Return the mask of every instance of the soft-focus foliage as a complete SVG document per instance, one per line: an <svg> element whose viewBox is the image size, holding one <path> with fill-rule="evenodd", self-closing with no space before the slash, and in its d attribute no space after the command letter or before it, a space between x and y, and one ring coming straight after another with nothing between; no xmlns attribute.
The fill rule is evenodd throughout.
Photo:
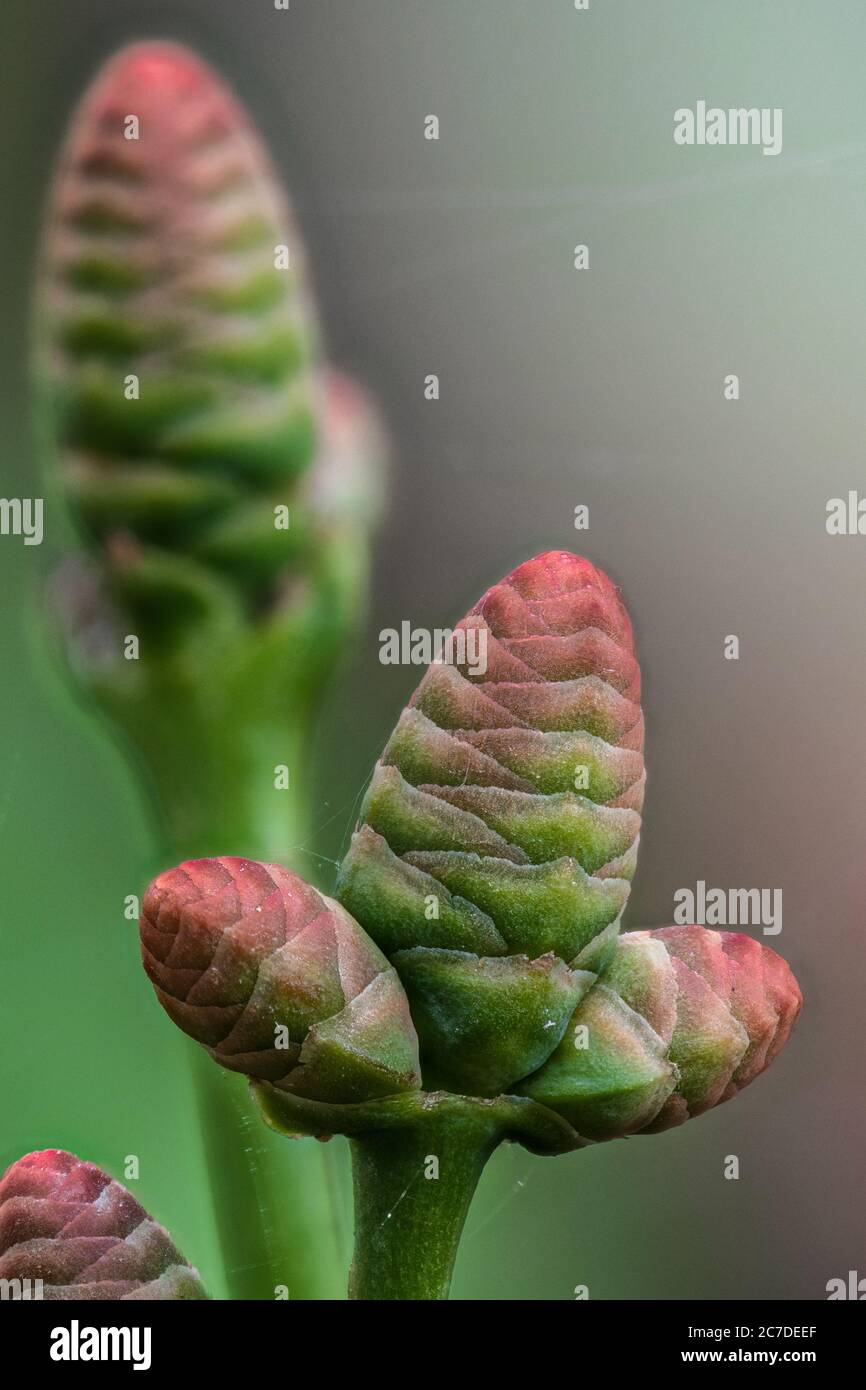
<svg viewBox="0 0 866 1390"><path fill-rule="evenodd" d="M54 481L61 484L88 551L64 561L52 590L71 665L133 744L155 789L174 848L191 855L225 847L265 856L283 854L298 836L289 796L276 808L266 781L281 760L302 784L306 730L366 600L370 532L380 511L384 444L378 420L362 390L325 364L302 244L287 200L245 111L207 66L184 47L150 42L123 50L99 73L73 118L49 203L44 231L37 322L40 415Z"/></svg>
<svg viewBox="0 0 866 1390"><path fill-rule="evenodd" d="M375 506L356 506L358 493L378 494L368 456L380 447L361 393L325 374L302 242L263 148L243 109L200 59L175 45L144 44L122 51L100 74L77 111L59 171L46 229L42 304L45 371L50 387L66 490L104 565L112 593L146 630L169 642L222 605L250 616L312 598L289 587L329 585L330 547L349 518L363 531ZM333 474L336 455L344 485L311 483L311 469ZM290 526L276 527L274 507L290 507ZM125 388L131 374L138 379L138 399Z"/></svg>

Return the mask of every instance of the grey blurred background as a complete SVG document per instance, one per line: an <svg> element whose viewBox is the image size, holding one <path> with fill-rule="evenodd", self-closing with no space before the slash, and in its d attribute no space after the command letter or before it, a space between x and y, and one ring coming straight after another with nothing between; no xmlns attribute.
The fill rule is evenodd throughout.
<svg viewBox="0 0 866 1390"><path fill-rule="evenodd" d="M122 41L149 35L184 39L218 67L252 112L291 191L308 242L332 359L360 376L379 401L394 442L391 508L380 538L371 621L324 716L319 742L321 800L310 863L339 856L350 832L357 794L419 672L378 664L378 630L402 622L435 627L455 621L489 583L540 548L580 549L621 584L635 623L645 678L649 779L641 860L626 925L670 922L675 888L707 884L784 890L784 932L767 940L793 964L807 1003L794 1039L770 1073L736 1101L677 1131L549 1161L500 1150L470 1213L454 1294L479 1299L569 1299L579 1283L595 1298L824 1298L827 1279L866 1269L863 882L866 537L828 537L826 500L865 486L866 342L866 9L854 0L818 5L591 0L587 13L562 0L299 0L285 13L264 0L5 0L0 14L4 328L0 349L4 496L39 494L25 388L30 274L46 178L71 106L100 62ZM32 648L27 602L47 557L0 543L5 648L0 910L21 902L58 942L81 894L134 891L149 833L118 750L47 684ZM23 1051L0 1072L0 1133L12 1114L30 1148L49 1141L52 1087L83 1084L77 1051L91 1016L66 1031L63 997L49 979L33 991L33 1033L57 1030L57 1067L47 1075L44 1050ZM677 148L672 137L674 109L696 103L784 108L784 151L774 159L753 148ZM173 1091L166 1101L165 1164L185 1100ZM205 1215L177 1211L190 1240L206 1245ZM3 989L31 991L11 952ZM723 400L725 374L740 375L740 401ZM574 532L575 505L590 506L590 531ZM740 661L723 660L725 635L740 636ZM723 1180L725 1155L740 1156L740 1181ZM589 244L590 270L574 271L575 244ZM441 400L424 400L426 374L440 375ZM423 139L425 115L440 117L440 141ZM134 1097L117 1096L116 1111L134 1123ZM80 869L58 882L53 855ZM85 1093L79 1142L89 1134Z"/></svg>

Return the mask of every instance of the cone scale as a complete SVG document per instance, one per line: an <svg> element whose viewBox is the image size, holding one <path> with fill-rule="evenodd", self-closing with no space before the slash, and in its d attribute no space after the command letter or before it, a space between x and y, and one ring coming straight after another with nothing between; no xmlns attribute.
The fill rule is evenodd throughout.
<svg viewBox="0 0 866 1390"><path fill-rule="evenodd" d="M283 858L307 839L307 763L315 710L364 605L370 536L381 498L382 433L363 391L327 366L303 245L289 200L246 110L213 70L186 47L147 41L121 50L98 72L71 119L45 212L35 322L39 428L53 494L61 496L79 548L60 567L49 592L51 615L70 673L115 726L150 795L164 862L232 851ZM337 1240L311 1238L318 1223L333 1233L330 1161L320 1153L290 1152L256 1129L243 1089L193 1055L195 1085L225 1261L225 1286L237 1296L273 1297L275 1285L288 1285L296 1298L330 1295L339 1287ZM276 1210L293 1187L306 1194L279 1235Z"/></svg>
<svg viewBox="0 0 866 1390"><path fill-rule="evenodd" d="M231 849L276 857L304 839L301 794L312 713L364 602L369 534L379 506L382 441L375 414L360 389L326 366L301 236L266 151L240 103L206 64L178 44L144 43L123 50L99 72L72 119L45 216L36 325L40 419L53 482L63 494L84 551L63 564L52 601L74 673L110 715L138 756L175 850L187 856ZM275 764L290 770L292 794L274 794Z"/></svg>
<svg viewBox="0 0 866 1390"><path fill-rule="evenodd" d="M197 1273L186 1262L165 1232L123 1186L94 1165L58 1149L29 1154L12 1165L0 1180L0 1279L23 1290L18 1297L50 1301L179 1301L207 1299Z"/></svg>
<svg viewBox="0 0 866 1390"><path fill-rule="evenodd" d="M287 1135L346 1133L353 1144L357 1237L349 1293L355 1298L446 1298L460 1233L478 1177L498 1142L515 1139L537 1153L556 1154L601 1141L671 1128L731 1098L763 1072L786 1041L802 1003L796 980L776 952L740 934L687 926L620 933L636 859L644 781L640 680L630 622L614 584L588 561L557 551L525 563L485 595L457 629L475 629L473 666L431 664L381 756L362 804L359 823L338 876L336 897L361 938L380 953L406 1000L398 1015L417 1035L419 1065L405 1085L332 1094L273 1079L259 1065L254 1089L266 1122ZM351 1044L351 1025L342 1036L354 1051L363 1052L362 1030ZM296 1006L286 997L279 1016L286 1021Z"/></svg>

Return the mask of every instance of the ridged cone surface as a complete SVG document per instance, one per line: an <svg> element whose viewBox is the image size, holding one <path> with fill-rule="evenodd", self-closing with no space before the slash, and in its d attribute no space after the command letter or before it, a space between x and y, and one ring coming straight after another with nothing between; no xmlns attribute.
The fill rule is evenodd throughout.
<svg viewBox="0 0 866 1390"><path fill-rule="evenodd" d="M413 1089L419 1085L417 1041L406 998L396 973L381 952L342 908L281 866L230 857L192 861L159 876L150 886L141 905L142 960L162 1005L177 1025L204 1046L213 1059L228 1069L268 1081L283 1090L321 1101L348 1103Z"/></svg>
<svg viewBox="0 0 866 1390"><path fill-rule="evenodd" d="M337 885L337 896L394 963L406 988L420 1040L424 1085L489 1097L513 1089L557 1110L586 1139L604 1139L677 1123L729 1097L758 1074L782 1045L799 1008L799 991L787 967L773 952L745 939L692 927L618 936L636 859L644 781L640 677L629 618L614 584L590 562L566 552L550 552L527 562L488 591L457 628L475 641L430 666L378 762Z"/></svg>
<svg viewBox="0 0 866 1390"><path fill-rule="evenodd" d="M694 924L627 933L619 938L613 959L575 1011L560 1044L544 1066L516 1089L562 1114L586 1139L601 1140L671 1128L736 1095L765 1069L785 1044L802 1005L800 990L787 963L770 948L740 933L714 932Z"/></svg>
<svg viewBox="0 0 866 1390"><path fill-rule="evenodd" d="M187 1264L162 1227L156 1224L126 1189L94 1165L59 1149L28 1154L12 1165L0 1180L0 1280L32 1281L28 1297L49 1300L194 1300L207 1298L196 1271ZM34 1280L42 1280L41 1294L36 1294L32 1286Z"/></svg>
<svg viewBox="0 0 866 1390"><path fill-rule="evenodd" d="M472 671L473 662L432 664L400 720L376 768L362 809L359 827L341 871L337 895L387 952L419 946L468 950L484 956L554 952L560 959L586 966L604 956L625 903L635 862L643 787L643 724L640 706L640 678L629 620L614 585L587 561L562 551L527 562L488 592L458 627L458 632L476 629L475 643L486 644L486 671ZM429 915L430 896L438 900L439 918Z"/></svg>
<svg viewBox="0 0 866 1390"><path fill-rule="evenodd" d="M764 1070L783 1047L802 1003L792 971L774 951L745 936L690 925L618 934L637 849L644 775L639 676L628 617L611 582L585 560L557 551L530 561L488 592L462 623L486 634L486 671L477 647L461 665L431 664L375 769L332 902L281 867L228 858L192 861L157 878L144 899L141 924L144 963L165 1008L218 1062L308 1099L350 1104L418 1089L492 1098L511 1092L553 1110L581 1140L595 1141L670 1128L734 1095ZM275 1045L278 1024L287 1040Z"/></svg>
<svg viewBox="0 0 866 1390"><path fill-rule="evenodd" d="M177 44L144 43L123 50L101 70L75 114L48 210L40 303L41 370L48 383L65 489L110 578L110 589L141 622L188 609L190 619L214 600L234 601L249 618L293 600L292 583L334 584L330 547L346 544L344 533L365 535L377 508L382 441L364 394L324 368L302 242L266 153L243 108L206 64ZM126 399L128 376L138 377L138 399ZM275 507L289 507L289 524L275 525Z"/></svg>

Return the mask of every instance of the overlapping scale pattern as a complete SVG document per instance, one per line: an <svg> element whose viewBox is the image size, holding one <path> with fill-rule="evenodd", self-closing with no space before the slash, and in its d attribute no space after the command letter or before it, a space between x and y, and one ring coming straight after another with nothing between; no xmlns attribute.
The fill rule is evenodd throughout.
<svg viewBox="0 0 866 1390"><path fill-rule="evenodd" d="M461 624L485 635L454 664L432 664L378 762L331 902L284 868L238 859L195 860L157 878L144 899L141 925L144 962L166 1011L222 1065L272 1083L289 1095L329 1102L373 1101L420 1088L491 1099L511 1092L566 1119L574 1144L667 1129L728 1099L762 1073L784 1045L801 1006L801 993L787 964L770 949L745 936L690 925L618 934L637 847L643 779L639 677L628 620L613 585L586 561L559 551L530 561L492 589Z"/></svg>
<svg viewBox="0 0 866 1390"><path fill-rule="evenodd" d="M360 1101L413 1089L419 1084L417 1041L406 998L395 970L344 909L282 866L229 857L190 861L157 877L143 899L140 927L143 963L161 1003L175 1024L201 1044L225 1068L261 1079L306 1098L337 1103Z"/></svg>
<svg viewBox="0 0 866 1390"><path fill-rule="evenodd" d="M338 879L337 896L393 961L405 986L420 1039L424 1084L486 1097L512 1090L556 1110L584 1139L597 1140L670 1127L728 1098L762 1071L784 1042L800 1006L799 990L787 966L774 952L745 937L690 927L618 935L635 864L644 782L640 677L629 620L614 584L588 561L562 551L529 560L489 591L457 628L473 637L452 647L454 661L431 664L378 762Z"/></svg>
<svg viewBox="0 0 866 1390"><path fill-rule="evenodd" d="M198 1276L175 1247L165 1230L153 1221L129 1192L96 1166L59 1149L28 1154L12 1165L0 1181L0 1280L9 1281L3 1288L19 1289L19 1297L50 1300L195 1300L208 1298Z"/></svg>
<svg viewBox="0 0 866 1390"><path fill-rule="evenodd" d="M550 552L522 565L488 592L458 627L453 662L432 663L381 756L362 806L360 822L339 875L337 896L395 963L409 991L431 1075L481 1086L483 1094L521 1078L557 1045L569 1010L541 1008L520 1053L512 1048L510 1066L490 1068L495 1081L481 1082L469 1054L487 1045L466 1036L471 1020L452 1017L467 967L484 985L490 1004L489 1029L501 1031L518 975L563 986L572 1005L612 953L635 865L644 781L640 676L628 617L614 584L588 561L565 552ZM499 957L510 958L507 970L494 965ZM482 968L461 958L461 954L481 959Z"/></svg>
<svg viewBox="0 0 866 1390"><path fill-rule="evenodd" d="M74 115L45 224L39 317L42 372L48 387L66 494L129 609L144 622L152 608L194 609L221 588L251 617L285 598L289 579L330 582L336 529L366 536L375 504L356 505L359 491L377 497L382 444L363 394L323 368L317 316L308 285L305 251L292 214L249 117L213 72L189 50L171 43L142 43L123 50L100 72ZM288 524L275 525L275 507L289 508Z"/></svg>
<svg viewBox="0 0 866 1390"><path fill-rule="evenodd" d="M478 629L474 639L487 661L431 665L382 754L362 808L360 825L341 871L338 895L387 952L418 945L465 949L488 955L552 951L566 961L599 963L598 938L604 932L607 944L624 905L635 864L644 778L640 677L629 620L614 585L588 561L564 552L551 552L521 566L484 596L456 630ZM431 916L430 898L435 898L439 916Z"/></svg>
<svg viewBox="0 0 866 1390"><path fill-rule="evenodd" d="M693 925L626 933L619 938L613 960L576 1008L559 1046L542 1068L516 1089L562 1114L586 1138L599 1140L668 1129L734 1096L764 1071L785 1044L802 1005L801 993L789 966L771 949L739 933L715 932Z"/></svg>
<svg viewBox="0 0 866 1390"><path fill-rule="evenodd" d="M45 255L50 284L51 366L68 460L68 485L89 527L98 535L121 524L148 541L183 538L200 557L226 566L258 516L273 544L273 490L308 465L315 443L317 329L305 282L303 248L263 150L243 110L207 67L187 51L173 45L145 44L126 49L101 72L76 115L56 187ZM139 376L139 400L126 399L123 385L128 372ZM275 267L275 247L288 246L290 270Z"/></svg>

